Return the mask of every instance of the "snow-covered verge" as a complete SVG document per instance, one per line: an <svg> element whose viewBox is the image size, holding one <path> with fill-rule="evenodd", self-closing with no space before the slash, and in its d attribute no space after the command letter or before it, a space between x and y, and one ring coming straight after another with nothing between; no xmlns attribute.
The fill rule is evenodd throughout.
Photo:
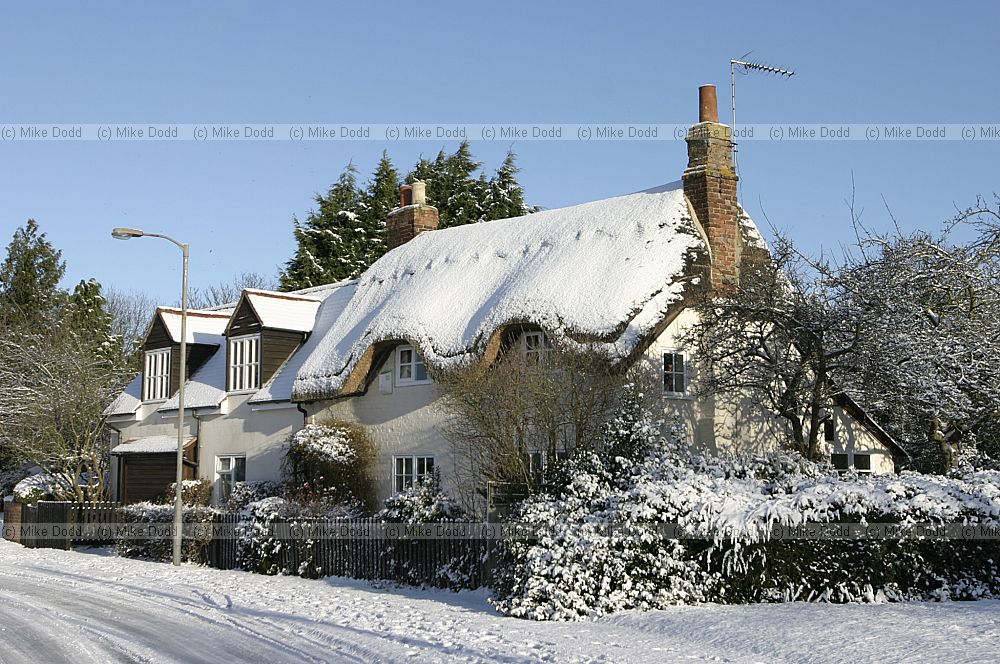
<svg viewBox="0 0 1000 664"><path fill-rule="evenodd" d="M656 424L642 419L630 425L647 439L648 453L637 463L623 457L583 456L570 463L562 489L525 502L517 520L543 526L546 532L535 542L512 540L509 545L512 560L499 587L499 608L510 615L541 620L570 619L631 609L655 609L677 604L810 600L837 602L870 602L888 600L975 599L1000 596L1000 543L997 539L965 540L772 538L774 526L793 527L811 523L972 524L995 526L1000 522L1000 472L979 472L956 478L911 474L840 478L829 469L787 454L718 458L694 453L658 437ZM669 538L648 528L657 524L681 526L685 537Z"/></svg>
<svg viewBox="0 0 1000 664"><path fill-rule="evenodd" d="M852 605L794 604L732 606L702 605L640 613L634 612L570 623L525 621L497 616L482 593L379 589L344 579L313 581L288 577L271 577L52 550L31 550L0 540L0 662L74 662L78 664L112 661L184 662L254 661L281 662L813 662L948 662L952 664L992 661L1000 650L1000 601Z"/></svg>

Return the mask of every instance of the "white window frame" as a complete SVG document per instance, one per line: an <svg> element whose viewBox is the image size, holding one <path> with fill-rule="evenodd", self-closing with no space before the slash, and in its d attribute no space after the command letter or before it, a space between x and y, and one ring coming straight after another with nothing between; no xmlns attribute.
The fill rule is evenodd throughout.
<svg viewBox="0 0 1000 664"><path fill-rule="evenodd" d="M217 494L219 502L227 501L231 494L232 490L236 483L246 481L246 454L222 454L216 456L215 472L217 489ZM242 460L242 480L237 477L238 464L236 462ZM228 468L223 468L223 461L228 462ZM228 491L225 489L228 481ZM230 479L223 479L226 477Z"/></svg>
<svg viewBox="0 0 1000 664"><path fill-rule="evenodd" d="M427 371L426 364L418 349L409 345L401 345L396 348L394 354L394 381L397 386L404 386L426 384L433 382ZM421 367L425 377L421 379L417 378L419 371L417 367ZM409 352L410 361L405 361L405 356ZM410 374L404 378L403 373Z"/></svg>
<svg viewBox="0 0 1000 664"><path fill-rule="evenodd" d="M522 356L527 360L541 360L554 350L554 346L551 340L544 331L530 331L522 334L520 343Z"/></svg>
<svg viewBox="0 0 1000 664"><path fill-rule="evenodd" d="M412 455L394 455L392 461L392 481L393 493L397 494L415 485L416 482L433 473L436 467L436 461L434 455L424 454L414 454Z"/></svg>
<svg viewBox="0 0 1000 664"><path fill-rule="evenodd" d="M170 395L171 348L151 350L145 352L144 357L143 388L143 401L162 401L168 399Z"/></svg>
<svg viewBox="0 0 1000 664"><path fill-rule="evenodd" d="M256 334L231 337L228 342L229 357L228 378L229 392L243 392L259 390L261 382L261 335ZM247 359L248 347L251 357Z"/></svg>
<svg viewBox="0 0 1000 664"><path fill-rule="evenodd" d="M688 389L691 381L690 356L681 349L673 348L665 348L661 350L661 382L663 390L663 394L668 397L677 398L686 398L690 396ZM667 389L666 380L668 374L674 378L671 383L672 387L676 387L676 379L679 376L683 382L683 389L679 391L677 390ZM671 371L667 372L666 359L669 354L672 358ZM679 372L676 368L676 357L680 357L682 366Z"/></svg>

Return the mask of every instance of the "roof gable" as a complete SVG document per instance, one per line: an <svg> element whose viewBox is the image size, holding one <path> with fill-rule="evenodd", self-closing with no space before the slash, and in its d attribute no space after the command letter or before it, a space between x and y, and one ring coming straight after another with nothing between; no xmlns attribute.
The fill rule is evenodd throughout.
<svg viewBox="0 0 1000 664"><path fill-rule="evenodd" d="M187 343L218 343L217 337L222 335L230 318L231 311L218 311L188 310L187 315ZM147 340L151 332L161 329L172 344L179 344L181 339L181 308L157 307L156 313L146 336Z"/></svg>
<svg viewBox="0 0 1000 664"><path fill-rule="evenodd" d="M310 332L313 328L315 318L321 302L320 298L268 291L249 289L244 292L245 298L253 308L262 326L268 329L302 332Z"/></svg>

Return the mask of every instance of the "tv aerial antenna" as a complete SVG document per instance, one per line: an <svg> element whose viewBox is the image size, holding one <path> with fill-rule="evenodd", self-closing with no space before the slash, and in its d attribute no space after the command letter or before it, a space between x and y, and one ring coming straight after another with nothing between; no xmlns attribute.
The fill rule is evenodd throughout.
<svg viewBox="0 0 1000 664"><path fill-rule="evenodd" d="M768 65L759 61L752 61L747 59L751 51L738 58L730 60L731 70L732 135L737 137L736 94L736 71L744 75L754 72L760 72L788 78L794 76L794 70ZM733 147L734 169L739 175L737 142L733 140Z"/></svg>

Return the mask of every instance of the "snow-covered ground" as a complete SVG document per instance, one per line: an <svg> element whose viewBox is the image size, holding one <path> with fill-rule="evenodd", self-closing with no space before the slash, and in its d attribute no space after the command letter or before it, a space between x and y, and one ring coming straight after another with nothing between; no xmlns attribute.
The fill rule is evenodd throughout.
<svg viewBox="0 0 1000 664"><path fill-rule="evenodd" d="M648 613L629 613L578 623L540 623L500 617L491 609L484 594L374 588L365 583L339 579L313 581L120 559L103 552L31 550L0 540L0 662L106 662L110 661L173 662L628 662L948 662L1000 662L1000 602L836 606L815 604L685 607Z"/></svg>

